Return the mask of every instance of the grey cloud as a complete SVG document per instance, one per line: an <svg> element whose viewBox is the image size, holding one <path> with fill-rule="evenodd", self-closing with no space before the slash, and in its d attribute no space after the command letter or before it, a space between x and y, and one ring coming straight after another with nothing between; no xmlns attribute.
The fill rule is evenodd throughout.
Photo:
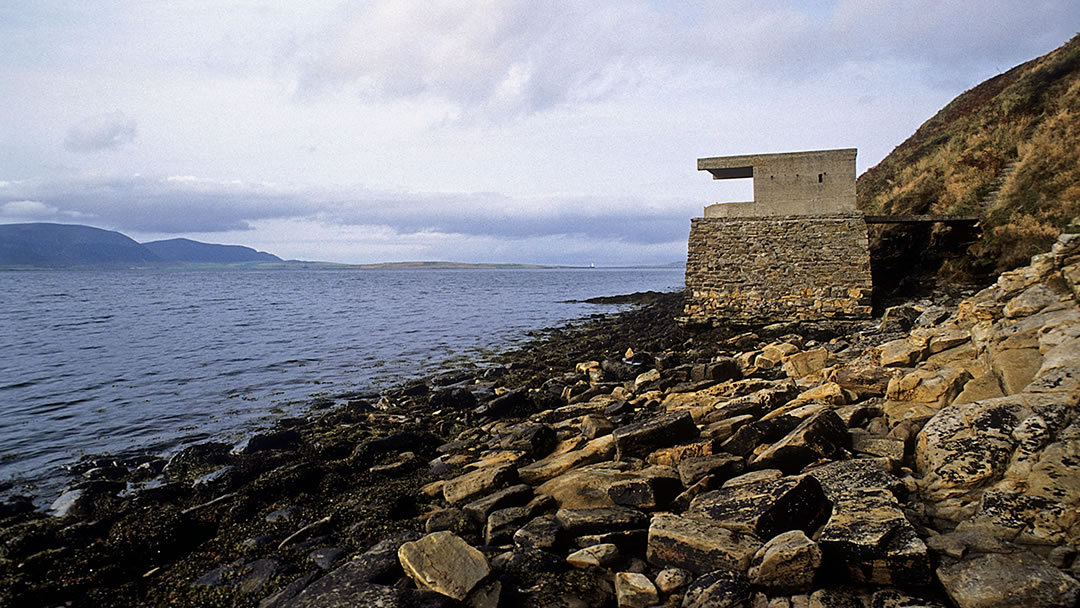
<svg viewBox="0 0 1080 608"><path fill-rule="evenodd" d="M85 153L119 147L134 140L136 133L136 121L122 112L118 111L92 116L84 119L69 129L64 143L66 148L72 151Z"/></svg>
<svg viewBox="0 0 1080 608"><path fill-rule="evenodd" d="M522 238L571 235L641 244L656 244L686 239L691 211L669 204L674 210L654 209L650 201L557 198L525 201L490 193L435 194L383 193L359 189L351 191L298 191L257 184L218 183L192 178L157 179L133 177L76 179L60 182L26 182L0 189L0 206L13 201L33 200L72 217L93 217L92 223L125 231L171 234L247 230L258 220L311 218L333 224L386 226L401 234L436 232L500 238Z"/></svg>

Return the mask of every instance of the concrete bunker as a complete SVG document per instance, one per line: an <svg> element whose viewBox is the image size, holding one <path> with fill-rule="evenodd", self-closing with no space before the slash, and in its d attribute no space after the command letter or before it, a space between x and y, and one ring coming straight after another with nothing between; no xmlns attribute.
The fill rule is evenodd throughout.
<svg viewBox="0 0 1080 608"><path fill-rule="evenodd" d="M714 320L755 321L827 318L864 318L870 316L872 284L866 221L855 205L855 149L701 158L697 169L708 172L716 179L753 179L754 201L719 203L707 206L701 218L692 218L686 272L687 303L685 313L689 322L710 322Z"/></svg>

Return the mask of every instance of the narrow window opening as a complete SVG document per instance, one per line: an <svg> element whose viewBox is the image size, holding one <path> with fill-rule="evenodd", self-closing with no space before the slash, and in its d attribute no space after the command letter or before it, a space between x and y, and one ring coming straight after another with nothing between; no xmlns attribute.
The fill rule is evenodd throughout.
<svg viewBox="0 0 1080 608"><path fill-rule="evenodd" d="M823 173L822 173L818 175L818 181L819 183L823 183Z"/></svg>

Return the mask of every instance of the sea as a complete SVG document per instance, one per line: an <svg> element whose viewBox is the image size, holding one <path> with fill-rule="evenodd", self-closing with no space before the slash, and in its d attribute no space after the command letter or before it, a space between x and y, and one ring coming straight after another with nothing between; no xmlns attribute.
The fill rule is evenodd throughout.
<svg viewBox="0 0 1080 608"><path fill-rule="evenodd" d="M24 494L47 506L74 478L70 468L84 458L100 455L170 454L189 444L210 440L238 443L280 417L303 415L312 408L380 391L411 379L458 367L468 360L483 363L496 353L524 343L535 331L618 311L619 306L582 303L585 299L647 291L673 291L683 288L682 268L589 269L179 270L175 269L0 271L0 497Z"/></svg>

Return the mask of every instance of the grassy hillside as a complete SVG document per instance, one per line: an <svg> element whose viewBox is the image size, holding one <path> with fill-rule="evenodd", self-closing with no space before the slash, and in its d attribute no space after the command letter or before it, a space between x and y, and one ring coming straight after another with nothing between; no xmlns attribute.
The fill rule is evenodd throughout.
<svg viewBox="0 0 1080 608"><path fill-rule="evenodd" d="M1080 215L1080 34L1057 50L1014 68L983 83L957 97L878 164L857 179L858 204L867 214L977 214L981 217L982 235L963 255L946 262L940 272L956 277L973 277L1016 267L1034 254L1046 249L1073 217ZM902 250L947 245L951 237L947 227L939 226L929 235L901 235L896 227L875 227L873 244L886 256L905 257Z"/></svg>

